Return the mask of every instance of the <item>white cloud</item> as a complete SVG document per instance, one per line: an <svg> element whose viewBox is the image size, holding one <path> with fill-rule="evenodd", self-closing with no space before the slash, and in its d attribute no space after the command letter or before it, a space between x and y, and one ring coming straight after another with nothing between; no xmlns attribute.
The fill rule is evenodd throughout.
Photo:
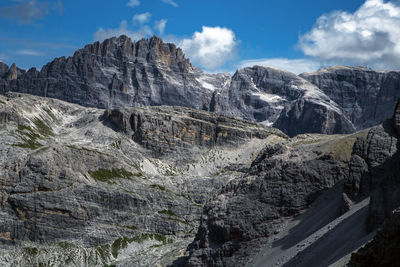
<svg viewBox="0 0 400 267"><path fill-rule="evenodd" d="M154 25L154 27L158 32L161 36L163 34L168 20L166 19L161 19L163 20L156 21Z"/></svg>
<svg viewBox="0 0 400 267"><path fill-rule="evenodd" d="M196 64L196 63L208 70L214 70L220 67L235 56L236 52L236 47L238 43L232 30L226 28L216 27L210 27L202 26L202 32L195 32L191 39L182 39L178 45L180 46L188 57Z"/></svg>
<svg viewBox="0 0 400 267"><path fill-rule="evenodd" d="M175 1L171 0L162 0L162 2L173 6L176 7L178 7L178 5Z"/></svg>
<svg viewBox="0 0 400 267"><path fill-rule="evenodd" d="M22 50L18 50L17 49L16 54L20 55L33 56L42 56L46 55L42 52L28 49L24 49Z"/></svg>
<svg viewBox="0 0 400 267"><path fill-rule="evenodd" d="M115 37L117 37L121 35L125 35L129 37L133 40L139 40L139 39L151 36L153 33L151 29L146 25L143 26L136 31L135 31L128 29L128 24L126 20L122 21L118 28L104 29L100 27L97 32L94 33L94 39L97 41L103 41L108 38Z"/></svg>
<svg viewBox="0 0 400 267"><path fill-rule="evenodd" d="M140 1L138 0L130 0L127 4L127 6L133 7L138 6L140 5Z"/></svg>
<svg viewBox="0 0 400 267"><path fill-rule="evenodd" d="M147 22L148 22L152 15L152 14L148 12L144 12L146 13L138 14L134 15L132 19L132 23L134 24L139 23L139 24L143 24Z"/></svg>
<svg viewBox="0 0 400 267"><path fill-rule="evenodd" d="M392 2L385 2L382 0L367 0L356 12L352 13L341 11L337 11L327 14L321 16L311 30L311 31L300 37L299 43L300 47L306 55L314 57L327 62L342 62L346 64L362 64L371 66L377 68L400 68L400 7Z"/></svg>
<svg viewBox="0 0 400 267"><path fill-rule="evenodd" d="M298 74L305 72L313 72L321 68L321 64L318 62L311 59L298 59L276 58L265 58L263 59L254 59L241 61L238 65L238 68L251 67L256 65L272 67L275 68L292 72Z"/></svg>

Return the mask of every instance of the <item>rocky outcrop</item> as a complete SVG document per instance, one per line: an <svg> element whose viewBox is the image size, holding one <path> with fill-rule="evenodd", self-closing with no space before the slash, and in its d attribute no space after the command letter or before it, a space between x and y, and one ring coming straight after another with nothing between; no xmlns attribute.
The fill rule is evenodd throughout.
<svg viewBox="0 0 400 267"><path fill-rule="evenodd" d="M349 166L350 171L348 180L345 183L344 192L355 201L359 201L364 198L370 196L371 198L369 209L368 225L370 230L375 228L382 224L385 219L389 217L392 211L396 208L400 206L400 187L399 164L400 160L399 151L399 136L396 130L398 126L396 119L399 107L397 106L392 119L386 121L382 124L370 129L366 138L359 138L356 142L353 149L353 154Z"/></svg>
<svg viewBox="0 0 400 267"><path fill-rule="evenodd" d="M397 266L400 260L400 210L396 209L378 232L372 241L352 255L348 266L353 267L382 266Z"/></svg>
<svg viewBox="0 0 400 267"><path fill-rule="evenodd" d="M4 63L0 61L0 79L2 78L6 78L5 77L9 69L9 67Z"/></svg>
<svg viewBox="0 0 400 267"><path fill-rule="evenodd" d="M350 133L354 132L354 127L350 121L345 117L339 109L332 108L322 103L311 101L306 98L302 98L294 101L284 108L280 115L273 125L275 127L282 130L291 137L304 133L316 133L331 134Z"/></svg>
<svg viewBox="0 0 400 267"><path fill-rule="evenodd" d="M132 138L136 142L160 155L173 152L185 153L189 159L194 148L212 148L218 146L235 147L244 143L253 138L264 139L271 135L279 136L283 138L287 138L283 133L276 129L249 122L207 112L197 111L180 107L175 107L161 106L163 107L139 108L108 110L103 114L103 120L111 125L118 130L123 132Z"/></svg>
<svg viewBox="0 0 400 267"><path fill-rule="evenodd" d="M382 182L387 172L393 171L385 165L397 152L397 138L392 128L391 121L387 121L383 124L372 128L368 131L366 138L361 137L355 142L351 159L349 165L350 170L349 177L345 184L345 192L355 200L358 201L370 195L372 190L376 189L376 186Z"/></svg>
<svg viewBox="0 0 400 267"><path fill-rule="evenodd" d="M357 130L364 129L378 124L391 117L393 109L400 95L400 72L396 71L376 71L362 67L348 67L336 66L317 71L313 73L306 73L299 75L314 84L319 88L335 102L336 102L346 116L354 125Z"/></svg>
<svg viewBox="0 0 400 267"><path fill-rule="evenodd" d="M323 133L327 134L342 133L349 133L354 131L353 125L342 113L336 104L318 88L302 78L292 73L271 68L258 66L238 70L233 77L230 86L224 88L216 94L216 106L215 111L229 115L257 121L267 125L271 125L283 131L290 136L294 136L303 133Z"/></svg>
<svg viewBox="0 0 400 267"><path fill-rule="evenodd" d="M163 43L160 38L154 37L134 42L126 36L108 39L101 43L97 42L75 52L72 57L64 57L58 58L46 65L39 71L33 68L25 74L19 76L17 81L14 72L6 77L12 80L0 88L1 92L12 91L26 93L55 98L87 106L102 108L132 106L177 105L209 110L213 89L220 86L228 77L224 74L218 75L208 75L191 65L188 59L184 57L182 50L171 44Z"/></svg>
<svg viewBox="0 0 400 267"><path fill-rule="evenodd" d="M205 205L199 230L193 243L188 247L187 256L175 262L176 266L247 266L254 249L261 246L261 240L274 234L280 226L282 218L296 215L302 210L308 207L323 190L332 187L347 176L347 164L335 158L330 154L324 154L315 149L318 145L311 147L296 144L292 147L279 144L267 146L253 162L248 175L243 178L233 180L228 184L210 201ZM297 157L298 153L302 153L302 158Z"/></svg>

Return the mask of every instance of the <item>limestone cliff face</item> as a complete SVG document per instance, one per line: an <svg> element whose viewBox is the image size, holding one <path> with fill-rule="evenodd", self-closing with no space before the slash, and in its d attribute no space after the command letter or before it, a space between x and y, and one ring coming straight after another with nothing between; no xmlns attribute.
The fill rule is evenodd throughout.
<svg viewBox="0 0 400 267"><path fill-rule="evenodd" d="M397 105L393 118L386 121L382 124L374 127L369 130L366 138L359 138L354 145L352 157L350 161L350 172L349 178L345 184L345 193L354 200L358 201L366 197L371 196L368 225L371 230L380 225L387 218L388 218L393 210L400 206L400 191L399 164L400 160L399 153L399 136L397 132L399 125L397 118L399 110L399 105Z"/></svg>
<svg viewBox="0 0 400 267"><path fill-rule="evenodd" d="M153 151L159 156L166 155L173 153L183 153L190 157L194 149L202 147L213 148L219 146L236 147L241 144L245 143L249 139L254 138L265 139L271 134L287 138L283 133L276 129L264 126L259 124L227 117L220 115L202 111L194 111L188 108L163 106L159 107L130 108L111 110L107 110L103 116L103 120L111 124L118 130L133 138L132 140Z"/></svg>
<svg viewBox="0 0 400 267"><path fill-rule="evenodd" d="M48 64L40 71L33 68L21 76L17 80L13 79L1 87L0 91L4 92L11 91L27 93L56 98L83 105L102 108L112 107L166 105L178 105L207 110L209 109L214 87L218 87L226 79L226 75L207 75L190 64L189 60L185 58L182 51L174 45L163 43L160 38L155 37L134 42L126 36L108 39L101 43L97 42L75 52L72 57L64 57L58 58Z"/></svg>
<svg viewBox="0 0 400 267"><path fill-rule="evenodd" d="M217 112L260 122L280 129L290 136L294 136L303 133L323 133L327 134L340 133L349 133L354 131L353 125L344 115L335 102L334 102L317 87L300 77L292 73L267 67L255 66L254 67L242 69L236 72L232 79L230 86L224 88L217 93L216 97L218 105Z"/></svg>
<svg viewBox="0 0 400 267"><path fill-rule="evenodd" d="M370 69L361 67L342 67L338 66L320 70L313 73L306 73L299 75L314 84L333 100L337 103L346 116L354 125L357 130L364 129L378 124L391 117L393 109L400 95L400 72L396 71L374 71Z"/></svg>

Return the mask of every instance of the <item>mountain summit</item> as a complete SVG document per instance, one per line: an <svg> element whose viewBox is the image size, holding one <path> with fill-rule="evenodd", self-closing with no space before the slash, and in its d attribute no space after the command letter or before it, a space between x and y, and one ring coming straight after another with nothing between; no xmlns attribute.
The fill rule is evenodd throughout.
<svg viewBox="0 0 400 267"><path fill-rule="evenodd" d="M191 65L190 61L186 59L182 51L173 44L163 43L160 38L154 37L134 42L124 35L118 38L113 38L87 45L83 49L77 50L71 58L60 57L44 66L40 72L33 68L27 72L12 76L16 79L7 79L2 81L0 92L14 91L55 98L87 106L103 108L131 106L176 105L209 110L212 93L212 88L220 86L228 75L206 75L199 69Z"/></svg>

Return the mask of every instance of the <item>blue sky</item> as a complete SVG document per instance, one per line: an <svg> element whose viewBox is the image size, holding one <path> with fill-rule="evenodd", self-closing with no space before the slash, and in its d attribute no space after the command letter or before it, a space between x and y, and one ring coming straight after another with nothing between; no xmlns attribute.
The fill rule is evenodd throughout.
<svg viewBox="0 0 400 267"><path fill-rule="evenodd" d="M135 39L157 35L180 46L193 63L208 72L233 71L238 68L255 64L269 65L299 73L303 71L312 71L324 66L337 64L354 65L364 65L378 69L400 69L400 6L398 1L368 0L305 0L301 1L285 0L274 1L258 0L235 1L217 0L96 0L1 0L0 8L0 60L8 64L14 63L23 68L35 67L39 68L56 57L72 55L74 51L89 43L119 34L126 34Z"/></svg>

